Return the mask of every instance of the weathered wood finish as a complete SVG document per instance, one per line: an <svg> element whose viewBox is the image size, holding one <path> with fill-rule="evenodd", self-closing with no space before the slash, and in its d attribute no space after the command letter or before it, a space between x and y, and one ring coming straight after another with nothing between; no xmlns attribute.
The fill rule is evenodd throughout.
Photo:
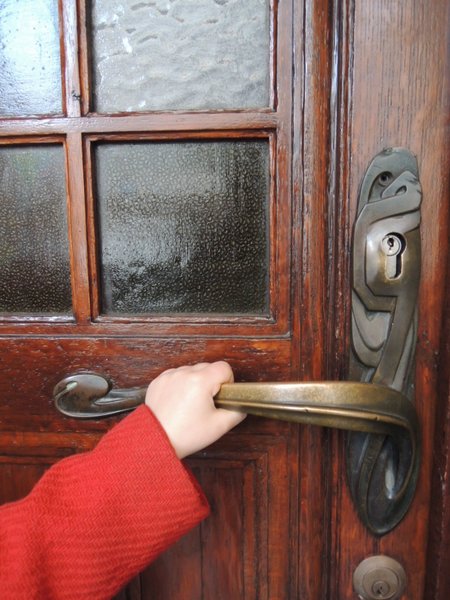
<svg viewBox="0 0 450 600"><path fill-rule="evenodd" d="M163 556L116 598L120 599L223 600L346 600L354 597L351 574L363 557L383 552L402 562L408 574L407 600L448 600L449 533L450 303L444 316L448 247L449 189L448 74L445 68L450 29L448 1L393 0L271 0L274 21L271 108L257 111L103 115L90 114L89 54L85 0L60 1L65 116L0 120L0 144L58 141L65 144L74 312L73 318L0 318L0 501L12 500L26 494L46 467L65 455L91 448L114 420L82 422L61 417L52 406L51 392L58 379L77 370L90 369L109 375L117 386L143 385L162 369L197 360L228 359L238 380L337 379L346 377L349 348L350 312L350 244L359 184L369 160L386 146L407 146L418 156L423 193L423 260L416 387L417 405L423 428L423 464L419 487L411 512L395 531L379 541L368 534L358 521L346 487L343 434L249 417L236 431L189 461L212 503L212 517ZM90 145L100 139L236 139L240 137L267 137L272 145L271 316L175 316L106 318L98 315L94 203L91 184ZM432 484L433 448L436 454Z"/></svg>
<svg viewBox="0 0 450 600"><path fill-rule="evenodd" d="M424 597L429 510L432 506L430 487L435 411L437 403L437 360L440 341L447 247L448 205L449 200L448 177L448 142L446 126L448 95L445 66L449 31L448 2L436 2L431 5L411 0L406 2L353 2L353 51L351 81L352 91L348 130L350 163L349 182L352 221L354 215L359 182L369 159L384 147L403 146L412 150L418 157L423 193L422 220L422 249L423 253L419 333L417 352L416 403L422 425L423 449L422 475L412 508L405 519L395 531L378 541L369 536L351 514L351 504L344 481L344 466L335 471L336 492L331 553L337 557L330 598L351 598L351 575L360 560L371 554L383 553L398 559L404 566L408 575L407 599L418 600Z"/></svg>

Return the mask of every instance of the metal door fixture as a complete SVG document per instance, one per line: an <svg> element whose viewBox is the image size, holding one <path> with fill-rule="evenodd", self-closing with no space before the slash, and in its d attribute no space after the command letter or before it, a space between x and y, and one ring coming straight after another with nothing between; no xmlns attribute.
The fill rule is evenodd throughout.
<svg viewBox="0 0 450 600"><path fill-rule="evenodd" d="M418 170L416 158L406 149L389 149L377 155L369 166L361 186L353 245L352 352L350 367L350 379L379 384L396 390L412 400L413 395L414 355L417 333L417 300L421 268L420 219L421 188L418 179ZM354 502L361 519L374 534L381 535L391 530L402 518L410 505L415 489L419 465L410 459L416 451L407 436L400 437L394 443L392 437L355 432L348 437L347 465L349 482Z"/></svg>
<svg viewBox="0 0 450 600"><path fill-rule="evenodd" d="M420 433L415 408L408 398L411 394L414 350L416 335L416 303L420 271L419 209L421 197L415 158L405 149L389 149L376 156L368 169L361 188L354 238L353 263L352 353L350 377L359 381L291 383L238 383L223 385L215 400L217 406L266 417L343 429L352 431L348 439L348 471L351 492L358 512L365 525L376 535L381 535L392 529L406 513L414 493L420 463ZM65 377L54 388L54 397L57 409L66 416L78 418L97 418L129 410L144 402L146 388L114 389L107 378L96 373L84 372Z"/></svg>
<svg viewBox="0 0 450 600"><path fill-rule="evenodd" d="M406 574L401 564L389 557L384 555L378 555L369 557L362 561L355 570L353 576L353 583L355 591L362 600L398 600L402 595L406 586Z"/></svg>

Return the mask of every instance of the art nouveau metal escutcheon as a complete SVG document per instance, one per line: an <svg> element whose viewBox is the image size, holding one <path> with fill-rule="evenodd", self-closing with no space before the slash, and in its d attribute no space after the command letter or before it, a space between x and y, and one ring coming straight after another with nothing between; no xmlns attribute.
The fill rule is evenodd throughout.
<svg viewBox="0 0 450 600"><path fill-rule="evenodd" d="M359 516L374 535L383 535L396 526L406 513L414 495L420 460L420 435L416 412L412 401L412 382L416 325L416 305L420 272L420 237L419 233L421 193L416 160L407 149L388 149L377 155L369 166L361 186L353 247L352 352L350 371L350 381L301 382L293 383L238 383L223 385L215 400L217 406L241 411L260 416L348 430L348 475L350 488ZM113 389L111 382L102 375L86 371L64 377L54 388L54 398L57 409L66 416L77 418L97 418L127 411L144 402L146 388Z"/></svg>
<svg viewBox="0 0 450 600"><path fill-rule="evenodd" d="M413 396L414 355L417 333L417 300L421 268L420 221L421 190L416 158L406 149L388 149L375 157L367 170L361 186L353 244L352 353L350 365L350 378L381 385L397 391L412 400ZM419 437L414 445L410 437L401 435L395 440L389 436L355 433L348 437L348 477L353 498L361 519L374 534L381 535L392 529L406 513L414 494L419 464Z"/></svg>

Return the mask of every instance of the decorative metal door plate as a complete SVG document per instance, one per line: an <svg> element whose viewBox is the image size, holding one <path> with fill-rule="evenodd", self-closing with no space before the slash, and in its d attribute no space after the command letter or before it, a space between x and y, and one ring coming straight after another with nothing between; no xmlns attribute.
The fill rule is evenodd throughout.
<svg viewBox="0 0 450 600"><path fill-rule="evenodd" d="M353 245L352 344L350 379L380 384L396 390L413 400L414 356L417 332L417 302L420 274L421 249L420 242L420 217L421 189L416 158L404 148L390 148L378 154L370 164L361 185ZM415 489L419 464L417 448L415 461L410 439L405 435L394 443L390 436L357 432L348 435L348 474L351 491L358 513L365 524L375 535L383 535L395 527L405 514L411 502Z"/></svg>

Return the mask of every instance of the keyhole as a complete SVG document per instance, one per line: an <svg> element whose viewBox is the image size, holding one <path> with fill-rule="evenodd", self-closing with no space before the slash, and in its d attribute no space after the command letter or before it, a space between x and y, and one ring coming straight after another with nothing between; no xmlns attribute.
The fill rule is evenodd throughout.
<svg viewBox="0 0 450 600"><path fill-rule="evenodd" d="M379 183L384 187L385 187L391 182L392 178L392 173L386 171L386 172L381 173L378 179Z"/></svg>
<svg viewBox="0 0 450 600"><path fill-rule="evenodd" d="M377 581L373 584L372 589L372 591L375 597L378 598L386 598L390 592L390 587L388 583L384 581Z"/></svg>
<svg viewBox="0 0 450 600"><path fill-rule="evenodd" d="M390 233L384 237L381 243L381 247L386 257L386 276L390 279L395 279L400 276L402 268L402 255L406 245L405 240L401 234L395 233Z"/></svg>

